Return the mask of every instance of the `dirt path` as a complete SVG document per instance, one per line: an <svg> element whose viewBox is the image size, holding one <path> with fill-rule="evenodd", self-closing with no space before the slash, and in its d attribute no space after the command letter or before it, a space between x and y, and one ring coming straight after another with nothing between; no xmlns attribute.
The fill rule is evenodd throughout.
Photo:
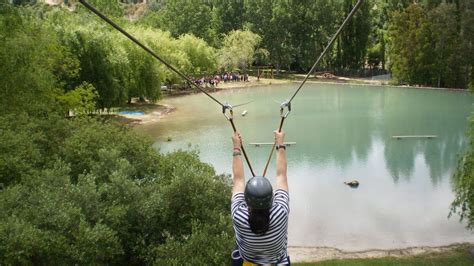
<svg viewBox="0 0 474 266"><path fill-rule="evenodd" d="M448 252L460 247L470 246L472 244L464 243L459 243L447 246L435 247L413 247L401 249L385 250L375 250L357 251L354 252L350 251L344 251L336 248L326 247L289 247L288 251L291 258L292 262L314 262L335 259L367 258L396 257L404 257L418 255L428 253L433 253Z"/></svg>

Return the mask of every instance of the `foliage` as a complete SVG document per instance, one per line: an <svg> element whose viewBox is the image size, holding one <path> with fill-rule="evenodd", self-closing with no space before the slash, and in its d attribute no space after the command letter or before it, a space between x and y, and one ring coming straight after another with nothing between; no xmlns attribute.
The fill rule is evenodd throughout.
<svg viewBox="0 0 474 266"><path fill-rule="evenodd" d="M337 60L337 65L344 69L359 69L364 67L366 56L371 19L369 6L371 2L369 1L360 7L358 11L353 17L339 37L337 47L337 52L336 56ZM345 18L353 8L357 1L353 0L345 0L343 4L343 17Z"/></svg>
<svg viewBox="0 0 474 266"><path fill-rule="evenodd" d="M76 115L81 116L92 113L93 111L97 110L96 103L97 97L98 99L98 94L96 90L92 85L87 83L84 83L75 89L64 94L58 97L58 100L62 103L63 107L66 112L71 111Z"/></svg>
<svg viewBox="0 0 474 266"><path fill-rule="evenodd" d="M264 48L269 51L269 56L273 65L278 69L283 68L292 68L298 70L306 70L310 68L318 54L323 50L329 39L335 32L339 15L337 10L341 7L337 1L315 1L248 1L244 2L249 6L246 10L247 25L249 29L262 36L262 43Z"/></svg>
<svg viewBox="0 0 474 266"><path fill-rule="evenodd" d="M470 127L467 135L470 140L467 150L459 159L457 169L453 177L454 181L454 185L455 199L452 204L451 214L459 214L461 220L466 220L468 228L472 230L474 227L474 212L473 214L474 206L474 112L470 118Z"/></svg>
<svg viewBox="0 0 474 266"><path fill-rule="evenodd" d="M466 63L463 67L467 73L467 79L468 85L474 92L474 47L473 43L474 39L474 2L469 0L461 0L459 9L462 10L461 17L461 36L463 48L463 54Z"/></svg>
<svg viewBox="0 0 474 266"><path fill-rule="evenodd" d="M252 7L245 4L244 1L236 1L216 0L212 0L212 13L213 21L212 26L218 34L224 34L232 31L233 30L242 30L244 22L245 10Z"/></svg>
<svg viewBox="0 0 474 266"><path fill-rule="evenodd" d="M16 8L2 4L0 7L1 12L0 21L0 59L2 63L0 66L0 75L3 79L0 83L0 112L5 113L15 112L20 110L25 111L31 114L43 114L57 107L55 99L61 92L56 74L58 67L66 56L64 48L58 45L56 36L34 18L31 8L24 8L22 13Z"/></svg>
<svg viewBox="0 0 474 266"><path fill-rule="evenodd" d="M466 88L469 82L468 67L469 63L463 55L466 48L465 41L460 34L460 26L459 12L455 4L441 4L431 8L418 5L411 5L403 11L394 13L388 35L390 46L389 52L391 60L391 69L395 78L400 82L432 86Z"/></svg>
<svg viewBox="0 0 474 266"><path fill-rule="evenodd" d="M245 0L245 5L250 8L246 8L246 22L245 26L253 32L261 36L263 46L269 53L270 62L279 70L281 68L289 68L292 60L292 55L293 50L290 44L290 38L289 34L287 12L285 12L284 8L278 8L285 2L277 1L254 0L256 1Z"/></svg>
<svg viewBox="0 0 474 266"><path fill-rule="evenodd" d="M242 31L238 30L236 31L232 31L224 38L222 47L219 51L219 63L220 67L226 70L233 70L237 68L241 69L245 72L249 64L253 62L256 49L261 40L260 36L250 31Z"/></svg>
<svg viewBox="0 0 474 266"><path fill-rule="evenodd" d="M5 78L0 85L2 92L2 111L9 112L24 110L30 113L43 113L59 108L65 112L69 109L77 109L80 103L79 94L84 94L83 82L92 85L96 92L89 95L96 102L95 107L102 109L121 105L135 97L153 102L161 98L160 86L164 83L180 83L181 78L123 36L105 24L93 15L80 9L76 12L39 5L30 7L16 8L10 5L2 5L0 24L2 42L0 46L0 57L5 64L0 65L0 74ZM168 32L135 25L121 20L126 29L163 58L184 72L198 75L217 71L215 50L202 40L190 35L185 35L177 39L172 38ZM75 111L80 113L89 112L94 105L91 101L86 107ZM30 98L42 98L42 101L34 101Z"/></svg>
<svg viewBox="0 0 474 266"><path fill-rule="evenodd" d="M216 33L212 26L212 20L211 5L209 1L191 0L178 0L174 1L166 1L157 15L151 18L151 24L159 27L170 32L174 38L187 33L189 33L197 37L202 38L213 45L215 43Z"/></svg>
<svg viewBox="0 0 474 266"><path fill-rule="evenodd" d="M185 73L188 73L194 75L201 75L207 73L214 73L217 69L217 60L216 53L215 49L207 45L205 41L194 36L189 34L186 34L179 37L177 41L178 43L178 50L182 51L186 54L189 59L190 63L190 67L188 69L184 69Z"/></svg>
<svg viewBox="0 0 474 266"><path fill-rule="evenodd" d="M153 263L159 265L226 265L229 261L229 257L223 256L217 256L214 254L215 250L232 251L235 244L228 240L234 233L232 229L231 221L228 216L217 217L216 224L205 224L194 222L192 225L192 233L185 244L174 239L170 239L163 245L156 247L153 251L157 259Z"/></svg>
<svg viewBox="0 0 474 266"><path fill-rule="evenodd" d="M206 252L198 256L200 261L220 264L227 260L233 237L228 208L230 191L228 177L216 176L212 167L199 161L197 153L178 152L162 155L153 150L150 142L126 129L110 124L87 119L66 120L62 118L36 119L26 116L1 117L2 135L0 162L3 187L0 192L0 261L10 264L111 264L139 264L173 260L181 264L195 251L201 249L206 240L213 240L212 244L208 243ZM170 249L178 252L171 256L161 251Z"/></svg>
<svg viewBox="0 0 474 266"><path fill-rule="evenodd" d="M124 12L124 11L120 4L119 0L88 0L89 3L105 14L109 16L113 16L118 17L123 16Z"/></svg>

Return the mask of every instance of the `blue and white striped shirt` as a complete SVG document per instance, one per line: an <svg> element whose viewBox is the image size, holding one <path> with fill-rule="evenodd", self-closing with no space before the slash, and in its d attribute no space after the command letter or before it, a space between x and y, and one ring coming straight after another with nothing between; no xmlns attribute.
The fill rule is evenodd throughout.
<svg viewBox="0 0 474 266"><path fill-rule="evenodd" d="M236 240L239 251L242 258L253 263L264 264L288 264L287 244L288 240L287 236L289 207L289 195L287 191L281 189L277 189L274 195L273 204L270 210L270 220L269 229L264 235L257 235L252 232L248 220L249 214L247 205L244 198L244 193L236 193L232 196L231 205L231 213L233 221L233 226L236 236Z"/></svg>

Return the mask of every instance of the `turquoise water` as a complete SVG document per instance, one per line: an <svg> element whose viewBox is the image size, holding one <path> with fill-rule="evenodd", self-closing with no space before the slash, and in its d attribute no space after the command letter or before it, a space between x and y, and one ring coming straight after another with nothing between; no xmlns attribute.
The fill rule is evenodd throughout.
<svg viewBox="0 0 474 266"><path fill-rule="evenodd" d="M297 144L287 148L289 182L291 199L291 213L289 229L289 240L291 246L330 246L350 250L359 250L377 248L396 248L412 246L434 246L450 244L456 242L474 242L474 237L458 221L458 217L447 218L450 204L453 199L451 176L456 165L457 156L467 145L465 134L474 96L466 92L350 85L314 84L306 85L293 102L293 109L284 125L286 140ZM168 99L163 102L175 106L176 110L156 123L140 126L137 130L156 139L155 147L165 152L177 149L196 149L200 151L201 159L213 165L218 173L231 173L231 127L222 115L220 107L201 94L188 96ZM280 102L290 97L298 83L225 91L213 94L219 100L235 104L254 101L235 110L235 122L245 142L273 142L272 132L279 124L279 106L275 100ZM271 146L245 146L257 174L261 174ZM438 135L433 139L393 139L392 135ZM359 180L361 186L357 189L351 189L342 183L353 179ZM271 178L275 173L274 159L267 174ZM239 115L247 109L247 116ZM168 137L173 137L171 142L166 141Z"/></svg>

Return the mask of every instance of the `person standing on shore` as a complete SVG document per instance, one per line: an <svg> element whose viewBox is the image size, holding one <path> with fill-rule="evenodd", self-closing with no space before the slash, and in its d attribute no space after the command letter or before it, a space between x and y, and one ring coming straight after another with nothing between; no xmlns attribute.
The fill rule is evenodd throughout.
<svg viewBox="0 0 474 266"><path fill-rule="evenodd" d="M287 165L284 141L284 132L274 131L275 137L277 153L276 178L276 189L274 193L272 186L267 178L263 177L252 177L246 184L245 181L243 163L241 157L242 138L238 132L234 133L232 137L233 145L233 182L231 206L231 214L233 222L233 226L236 236L236 247L232 254L232 265L290 265L290 261L287 250L288 237L287 239L289 208L289 198L287 176Z"/></svg>

